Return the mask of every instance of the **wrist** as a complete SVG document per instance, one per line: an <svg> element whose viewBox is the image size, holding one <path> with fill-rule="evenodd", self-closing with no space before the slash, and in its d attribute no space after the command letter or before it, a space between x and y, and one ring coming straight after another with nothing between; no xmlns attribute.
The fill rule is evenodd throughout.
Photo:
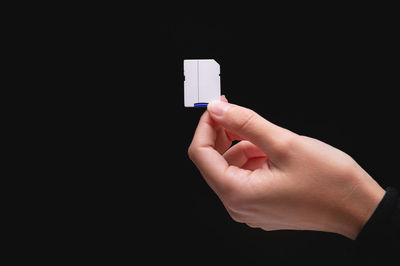
<svg viewBox="0 0 400 266"><path fill-rule="evenodd" d="M360 232L375 210L385 193L385 190L381 187L363 170L360 168L352 174L353 188L350 194L342 202L343 206L342 210L343 214L340 224L337 228L337 233L341 234L353 240L355 240Z"/></svg>

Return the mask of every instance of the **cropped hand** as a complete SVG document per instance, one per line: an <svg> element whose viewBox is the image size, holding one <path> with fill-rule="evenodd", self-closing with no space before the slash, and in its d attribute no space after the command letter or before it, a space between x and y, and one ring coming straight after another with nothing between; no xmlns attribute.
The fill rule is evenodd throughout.
<svg viewBox="0 0 400 266"><path fill-rule="evenodd" d="M372 214L385 192L349 155L329 145L315 139L300 135L278 126L266 120L250 109L228 103L224 98L223 100L210 103L201 118L188 151L189 155L209 185L216 193L233 219L251 226L269 230L291 229L298 230L315 230L339 233L354 240L363 226ZM241 140L235 145L231 146L233 140Z"/></svg>

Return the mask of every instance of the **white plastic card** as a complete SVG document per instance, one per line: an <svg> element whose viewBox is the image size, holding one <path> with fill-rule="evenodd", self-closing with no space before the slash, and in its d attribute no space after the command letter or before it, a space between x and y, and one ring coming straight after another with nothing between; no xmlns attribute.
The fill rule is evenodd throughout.
<svg viewBox="0 0 400 266"><path fill-rule="evenodd" d="M185 78L184 85L184 107L206 107L208 103L214 100L219 100L221 92L220 79L220 66L215 60L211 59L194 59L190 60L184 60L184 74Z"/></svg>

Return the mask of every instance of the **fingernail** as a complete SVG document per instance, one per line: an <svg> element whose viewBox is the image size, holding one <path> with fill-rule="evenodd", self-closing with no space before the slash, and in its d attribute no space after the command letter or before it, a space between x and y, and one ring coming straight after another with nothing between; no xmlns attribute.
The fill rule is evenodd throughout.
<svg viewBox="0 0 400 266"><path fill-rule="evenodd" d="M209 111L213 114L217 116L222 116L226 110L230 107L230 104L225 102L219 101L213 101L209 103L207 109Z"/></svg>

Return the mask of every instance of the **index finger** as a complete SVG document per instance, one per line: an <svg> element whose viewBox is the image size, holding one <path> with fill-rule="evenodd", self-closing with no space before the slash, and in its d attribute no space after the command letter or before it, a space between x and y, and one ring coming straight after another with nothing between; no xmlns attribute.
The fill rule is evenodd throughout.
<svg viewBox="0 0 400 266"><path fill-rule="evenodd" d="M225 185L229 182L225 176L225 172L229 165L222 155L215 149L217 133L216 130L217 125L215 123L211 118L207 110L201 117L188 152L190 158L195 164L209 185L215 190L219 187Z"/></svg>

